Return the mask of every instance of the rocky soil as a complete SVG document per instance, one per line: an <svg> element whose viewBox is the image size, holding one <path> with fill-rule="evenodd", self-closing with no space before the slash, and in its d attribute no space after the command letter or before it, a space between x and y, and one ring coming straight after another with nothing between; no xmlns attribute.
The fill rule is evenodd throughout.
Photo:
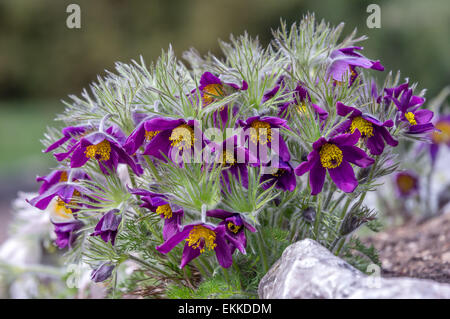
<svg viewBox="0 0 450 319"><path fill-rule="evenodd" d="M426 279L430 279L444 283L450 283L450 212L424 222L412 221L400 227L393 228L382 232L372 237L365 240L368 243L373 243L379 252L382 265L382 277L410 277Z"/></svg>

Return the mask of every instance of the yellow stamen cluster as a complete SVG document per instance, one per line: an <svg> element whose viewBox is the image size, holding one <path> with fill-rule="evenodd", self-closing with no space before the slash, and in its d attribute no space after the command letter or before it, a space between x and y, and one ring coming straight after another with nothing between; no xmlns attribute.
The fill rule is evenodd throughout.
<svg viewBox="0 0 450 319"><path fill-rule="evenodd" d="M410 176L406 175L402 175L398 177L397 182L399 188L405 193L409 192L413 187L414 187L415 183L414 179Z"/></svg>
<svg viewBox="0 0 450 319"><path fill-rule="evenodd" d="M145 131L145 140L148 142L152 140L159 132L160 134L160 131Z"/></svg>
<svg viewBox="0 0 450 319"><path fill-rule="evenodd" d="M156 213L161 215L164 216L165 219L168 219L172 217L172 210L169 204L165 204L165 205L158 206L156 210Z"/></svg>
<svg viewBox="0 0 450 319"><path fill-rule="evenodd" d="M219 84L207 84L203 89L203 101L205 105L212 103L216 98L225 96L225 94L223 89L223 85Z"/></svg>
<svg viewBox="0 0 450 319"><path fill-rule="evenodd" d="M339 166L342 162L343 158L343 154L341 150L335 145L334 144L326 143L321 148L320 153L319 151L320 156L320 160L323 167L326 168L335 168Z"/></svg>
<svg viewBox="0 0 450 319"><path fill-rule="evenodd" d="M309 115L305 102L303 102L299 105L297 105L297 111L298 111L300 115L308 117Z"/></svg>
<svg viewBox="0 0 450 319"><path fill-rule="evenodd" d="M373 127L372 123L366 120L359 116L354 118L353 118L350 129L351 133L354 133L357 128L361 134L362 139L363 138L368 138L373 136Z"/></svg>
<svg viewBox="0 0 450 319"><path fill-rule="evenodd" d="M284 169L280 169L282 168L278 169L275 173L271 174L276 177L278 177L284 174L286 170Z"/></svg>
<svg viewBox="0 0 450 319"><path fill-rule="evenodd" d="M72 209L68 208L66 203L58 197L56 201L55 208L55 213L61 217L65 218L69 218L72 213Z"/></svg>
<svg viewBox="0 0 450 319"><path fill-rule="evenodd" d="M410 112L406 112L408 113L405 113L405 117L409 122L412 125L417 125L417 124L414 113Z"/></svg>
<svg viewBox="0 0 450 319"><path fill-rule="evenodd" d="M215 242L216 236L215 232L201 225L197 225L190 231L189 236L186 240L189 246L195 249L200 248L200 253L204 252L206 247L209 250L214 250L217 245ZM204 244L202 248L199 247L203 243Z"/></svg>
<svg viewBox="0 0 450 319"><path fill-rule="evenodd" d="M235 164L236 163L236 159L234 158L233 153L227 151L223 151L222 156L222 163L225 165L229 165L231 166Z"/></svg>
<svg viewBox="0 0 450 319"><path fill-rule="evenodd" d="M440 122L435 125L435 127L441 132L436 132L436 131L432 133L432 138L433 142L438 144L443 143L449 143L450 141L450 123L446 122Z"/></svg>
<svg viewBox="0 0 450 319"><path fill-rule="evenodd" d="M86 157L91 158L96 158L101 161L106 161L110 159L111 146L109 142L106 139L101 142L95 145L91 145L87 147L86 148L85 153Z"/></svg>
<svg viewBox="0 0 450 319"><path fill-rule="evenodd" d="M258 141L262 144L264 145L271 141L271 127L269 123L260 121L255 121L251 124L250 133L250 138L255 145Z"/></svg>
<svg viewBox="0 0 450 319"><path fill-rule="evenodd" d="M194 136L194 131L192 127L186 124L183 124L179 126L172 130L171 136L169 138L170 141L172 141L171 145L174 146L178 147L180 149L184 147L187 148L192 147L194 144L195 139Z"/></svg>
<svg viewBox="0 0 450 319"><path fill-rule="evenodd" d="M60 180L60 182L64 182L68 181L68 175L66 171L63 171L60 176L59 182Z"/></svg>
<svg viewBox="0 0 450 319"><path fill-rule="evenodd" d="M240 230L242 226L235 225L234 223L230 222L229 222L227 226L229 230L235 234Z"/></svg>

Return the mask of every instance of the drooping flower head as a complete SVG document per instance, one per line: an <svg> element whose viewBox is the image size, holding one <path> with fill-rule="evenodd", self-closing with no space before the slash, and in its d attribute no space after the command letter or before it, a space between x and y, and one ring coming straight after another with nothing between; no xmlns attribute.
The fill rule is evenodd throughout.
<svg viewBox="0 0 450 319"><path fill-rule="evenodd" d="M337 129L337 132L342 133L342 132L353 133L358 129L361 134L361 139L367 146L372 155L380 155L383 151L385 146L385 142L389 145L394 147L398 145L398 141L392 138L392 137L386 127L393 127L393 121L389 120L382 122L367 114L363 114L359 109L345 105L341 102L337 102L337 114L341 116L345 116L349 115L348 119Z"/></svg>
<svg viewBox="0 0 450 319"><path fill-rule="evenodd" d="M184 213L182 209L175 205L171 205L168 200L166 196L162 194L154 193L144 189L129 189L129 192L135 195L141 196L141 200L144 202L140 206L148 209L152 212L160 215L161 219L164 219L163 234L163 239L166 240L167 239L179 231L181 227L181 224Z"/></svg>
<svg viewBox="0 0 450 319"><path fill-rule="evenodd" d="M166 254L169 252L182 241L187 240L184 246L180 268L182 268L193 259L196 258L206 251L214 251L219 264L224 268L229 268L232 264L231 246L227 241L225 225L214 226L204 223L194 223L185 226L178 232L169 238L161 245L156 247L159 252Z"/></svg>
<svg viewBox="0 0 450 319"><path fill-rule="evenodd" d="M309 181L311 189L311 195L316 195L321 192L323 187L327 170L331 178L338 188L347 193L352 192L358 186L358 182L355 176L351 163L363 168L372 164L375 161L367 155L364 151L354 145L358 142L361 135L358 129L352 134L342 134L328 140L322 137L313 143L313 150L307 155L307 161L302 163L294 170L296 175L300 176L309 171Z"/></svg>
<svg viewBox="0 0 450 319"><path fill-rule="evenodd" d="M292 167L289 163L279 159L277 163L276 167L270 167L271 165L270 163L268 166L272 169L272 173L262 174L260 181L262 185L263 189L267 189L271 187L271 186L275 184L275 188L280 189L284 191L294 191L296 187L296 177L294 171ZM268 167L264 168L268 170Z"/></svg>
<svg viewBox="0 0 450 319"><path fill-rule="evenodd" d="M70 174L68 170L62 169L57 169L52 171L52 172L45 176L38 176L36 179L37 182L43 182L39 190L39 194L46 192L49 188L58 183L63 182L67 182ZM73 182L80 180L90 180L90 176L81 170L72 170L71 178Z"/></svg>
<svg viewBox="0 0 450 319"><path fill-rule="evenodd" d="M265 154L259 152L261 146L266 146L271 149L276 150L278 155L285 161L290 161L290 154L287 146L280 132L282 127L286 129L290 130L286 120L277 117L263 116L253 116L244 121L240 120L238 121L240 126L244 129L243 137L249 140L249 150L257 157L260 162L266 162L267 159Z"/></svg>
<svg viewBox="0 0 450 319"><path fill-rule="evenodd" d="M410 171L403 171L405 172L400 172L396 174L395 179L395 183L397 194L401 197L408 197L418 192L418 180L417 175Z"/></svg>
<svg viewBox="0 0 450 319"><path fill-rule="evenodd" d="M372 69L380 71L384 71L384 67L380 63L379 61L373 61L365 57L356 51L362 50L364 48L360 47L353 46L336 50L331 53L330 57L332 61L328 69L328 73L335 82L342 83L345 78L349 78L349 86L351 86L359 75L356 68L361 67L367 69Z"/></svg>
<svg viewBox="0 0 450 319"><path fill-rule="evenodd" d="M114 245L118 230L118 228L122 220L122 216L117 214L119 211L118 209L114 209L104 214L101 218L97 224L91 236L100 236L103 241L107 243L109 240L113 246Z"/></svg>
<svg viewBox="0 0 450 319"><path fill-rule="evenodd" d="M102 282L108 279L111 275L115 267L112 263L109 262L105 262L91 272L91 276L90 277L92 281L98 283L98 282Z"/></svg>
<svg viewBox="0 0 450 319"><path fill-rule="evenodd" d="M236 248L243 254L246 254L246 249L247 241L245 231L256 232L256 229L242 218L240 214L227 211L220 209L214 209L216 210L211 210L206 213L209 217L217 218L223 220L218 224L224 226L226 230L225 236L230 245L232 255Z"/></svg>
<svg viewBox="0 0 450 319"><path fill-rule="evenodd" d="M83 224L81 221L75 219L69 222L59 223L52 222L54 226L54 231L57 237L55 243L60 249L68 247L70 249L77 237L77 231L82 228Z"/></svg>

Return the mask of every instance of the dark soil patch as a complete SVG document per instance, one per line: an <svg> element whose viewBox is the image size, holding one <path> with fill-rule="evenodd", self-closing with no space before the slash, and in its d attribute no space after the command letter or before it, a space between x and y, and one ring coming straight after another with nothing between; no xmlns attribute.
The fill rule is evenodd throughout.
<svg viewBox="0 0 450 319"><path fill-rule="evenodd" d="M393 228L366 239L365 242L373 244L379 252L382 265L382 275L385 277L411 277L429 279L444 283L450 283L450 212L424 222L411 221L400 227Z"/></svg>

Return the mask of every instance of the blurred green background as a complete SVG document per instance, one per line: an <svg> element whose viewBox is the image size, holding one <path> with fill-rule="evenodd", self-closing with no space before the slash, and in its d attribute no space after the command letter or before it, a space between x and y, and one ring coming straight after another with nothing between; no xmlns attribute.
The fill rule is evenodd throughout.
<svg viewBox="0 0 450 319"><path fill-rule="evenodd" d="M148 63L157 58L162 50L172 44L179 57L184 50L194 47L202 53L210 51L219 54L217 38L227 40L231 33L238 35L247 30L251 36L257 36L266 44L271 40L271 30L278 27L280 18L287 20L288 24L301 19L302 15L309 11L333 24L346 23L345 33L350 33L356 26L360 35L365 34L370 38L364 44L366 57L380 60L387 70L402 70L402 75L419 82L422 88L428 88L427 98L435 96L442 88L450 83L449 37L450 25L450 8L448 0L424 1L420 0L352 1L322 0L230 0L226 1L210 0L157 0L137 1L115 0L0 0L0 203L0 212L5 210L18 190L36 190L38 185L33 181L36 174L45 174L52 162L49 155L42 155L40 141L47 125L51 125L55 113L63 111L61 100L70 94L78 94L107 69L112 71L115 61L127 62L142 55ZM81 29L67 29L66 24L66 8L71 2L81 6ZM365 8L373 2L381 6L381 29L370 29L365 25L368 14Z"/></svg>

